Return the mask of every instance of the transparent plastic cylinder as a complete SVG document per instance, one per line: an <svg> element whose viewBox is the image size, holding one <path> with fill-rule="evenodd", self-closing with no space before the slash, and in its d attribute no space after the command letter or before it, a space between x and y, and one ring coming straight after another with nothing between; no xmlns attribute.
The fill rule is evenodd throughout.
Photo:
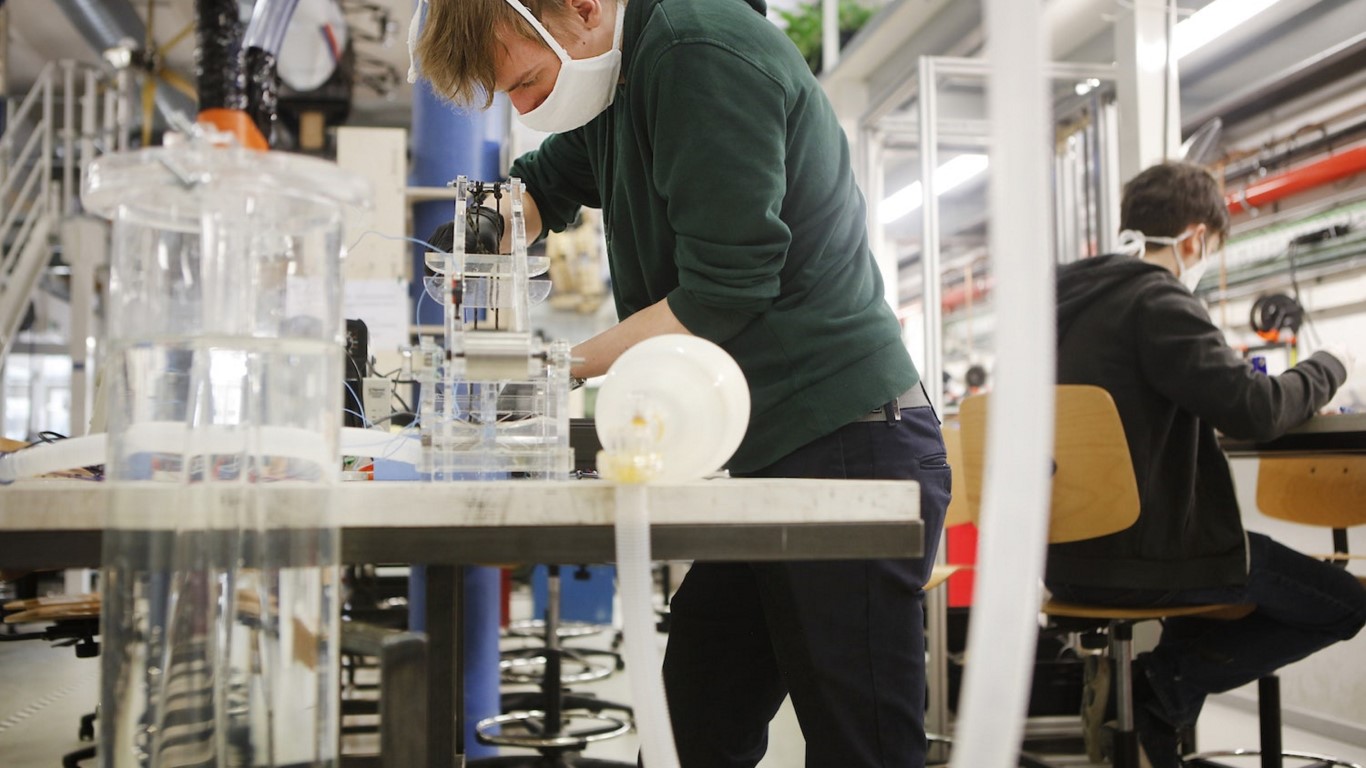
<svg viewBox="0 0 1366 768"><path fill-rule="evenodd" d="M86 208L112 220L112 249L106 309L109 342L105 362L109 444L105 470L111 489L103 552L102 666L99 757L101 766L125 768L331 766L338 764L339 540L330 502L339 477L338 442L342 404L341 236L347 208L369 200L368 184L329 163L305 157L209 145L202 137L179 146L103 156L87 172L82 198Z"/></svg>

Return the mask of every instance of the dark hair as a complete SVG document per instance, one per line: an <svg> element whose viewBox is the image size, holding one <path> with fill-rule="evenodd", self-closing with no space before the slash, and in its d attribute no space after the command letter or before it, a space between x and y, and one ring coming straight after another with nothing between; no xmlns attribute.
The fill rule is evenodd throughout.
<svg viewBox="0 0 1366 768"><path fill-rule="evenodd" d="M1226 240L1229 226L1229 214L1218 182L1204 167L1182 162L1167 162L1146 169L1125 184L1121 208L1121 230L1132 229L1154 237L1175 237L1192 224L1203 224L1213 233Z"/></svg>

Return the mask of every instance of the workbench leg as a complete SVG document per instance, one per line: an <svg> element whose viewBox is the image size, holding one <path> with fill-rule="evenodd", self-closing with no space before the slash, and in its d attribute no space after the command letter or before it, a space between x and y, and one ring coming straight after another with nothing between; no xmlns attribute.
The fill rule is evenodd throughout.
<svg viewBox="0 0 1366 768"><path fill-rule="evenodd" d="M464 697L463 646L460 636L463 613L463 567L447 565L428 565L426 569L426 628L430 644L429 669L429 712L431 726L428 751L431 768L464 768Z"/></svg>

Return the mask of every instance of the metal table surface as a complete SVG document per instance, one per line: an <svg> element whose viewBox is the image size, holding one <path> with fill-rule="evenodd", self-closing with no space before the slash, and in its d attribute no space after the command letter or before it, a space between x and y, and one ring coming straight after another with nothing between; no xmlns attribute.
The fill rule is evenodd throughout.
<svg viewBox="0 0 1366 768"><path fill-rule="evenodd" d="M1264 442L1220 436L1220 445L1230 457L1315 455L1328 454L1366 454L1366 413L1317 415L1278 438Z"/></svg>
<svg viewBox="0 0 1366 768"><path fill-rule="evenodd" d="M430 643L427 748L430 768L450 768L463 764L461 653L457 621L462 611L462 564L525 562L602 562L614 559L614 487L604 481L582 480L562 482L508 481L453 483L363 482L341 484L334 499L333 518L340 531L344 563L410 563L427 565L427 635ZM922 555L922 530L918 515L919 488L914 482L771 479L729 479L650 487L652 555L657 559L702 560L788 560L914 557ZM25 480L0 489L0 568L98 567L111 485L79 480ZM157 502L168 493L151 489L142 522L152 529L172 530ZM290 489L255 488L280 497L286 510Z"/></svg>

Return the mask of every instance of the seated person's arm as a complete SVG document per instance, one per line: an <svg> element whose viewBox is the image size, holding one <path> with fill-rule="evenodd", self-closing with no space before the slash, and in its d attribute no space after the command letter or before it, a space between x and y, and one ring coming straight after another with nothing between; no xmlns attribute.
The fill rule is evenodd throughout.
<svg viewBox="0 0 1366 768"><path fill-rule="evenodd" d="M1327 353L1316 353L1281 375L1270 376L1257 372L1240 354L1225 343L1222 333L1212 322L1200 301L1173 281L1155 293L1145 307L1138 352L1144 375L1163 395L1231 437L1263 441L1275 438L1314 415L1346 380L1347 372L1341 362Z"/></svg>

